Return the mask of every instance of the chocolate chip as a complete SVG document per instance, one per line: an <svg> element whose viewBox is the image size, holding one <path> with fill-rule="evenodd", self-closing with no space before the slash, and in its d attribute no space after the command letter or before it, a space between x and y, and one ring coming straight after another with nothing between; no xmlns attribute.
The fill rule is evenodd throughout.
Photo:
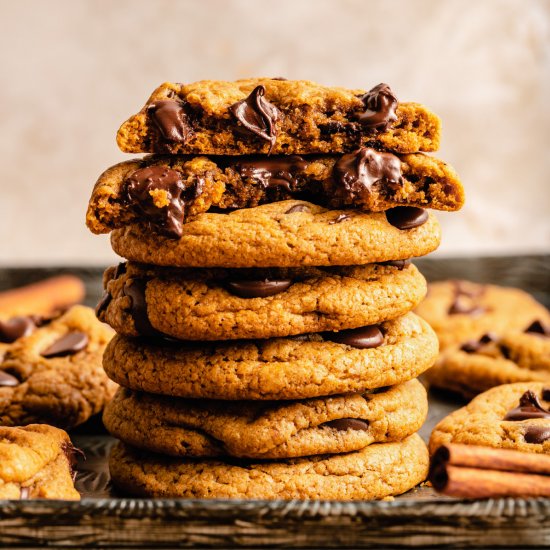
<svg viewBox="0 0 550 550"><path fill-rule="evenodd" d="M269 188L282 187L289 191L294 191L298 183L298 177L307 168L308 164L302 157L295 155L290 156L269 158L255 158L239 161L236 168L242 178L249 178L256 181L265 189Z"/></svg>
<svg viewBox="0 0 550 550"><path fill-rule="evenodd" d="M95 314L98 319L100 319L100 317L105 310L106 310L112 299L112 298L111 294L107 291L105 291L102 296L95 308Z"/></svg>
<svg viewBox="0 0 550 550"><path fill-rule="evenodd" d="M30 335L36 329L36 323L34 318L30 316L17 316L5 321L0 321L0 342L5 343L11 343L22 337Z"/></svg>
<svg viewBox="0 0 550 550"><path fill-rule="evenodd" d="M398 157L390 153L379 152L371 148L362 147L352 153L343 155L336 163L333 170L333 178L338 186L337 192L342 195L347 204L367 203L373 187L377 184L400 187L403 182L401 171L401 163Z"/></svg>
<svg viewBox="0 0 550 550"><path fill-rule="evenodd" d="M62 357L78 353L87 347L89 340L87 334L77 331L72 331L61 337L40 354L46 358Z"/></svg>
<svg viewBox="0 0 550 550"><path fill-rule="evenodd" d="M398 207L392 208L386 211L386 217L388 222L393 226L401 230L406 230L420 226L427 222L429 218L428 212L422 208L401 206L403 207Z"/></svg>
<svg viewBox="0 0 550 550"><path fill-rule="evenodd" d="M529 333L538 334L546 336L550 336L550 326L546 324L539 320L535 320L525 329L524 333Z"/></svg>
<svg viewBox="0 0 550 550"><path fill-rule="evenodd" d="M543 388L542 393L542 399L545 401L550 401L550 388Z"/></svg>
<svg viewBox="0 0 550 550"><path fill-rule="evenodd" d="M466 342L459 348L467 353L475 353L481 349L484 346L489 343L497 341L497 336L491 333L487 333L483 335L477 340L470 340Z"/></svg>
<svg viewBox="0 0 550 550"><path fill-rule="evenodd" d="M399 269L400 271L407 267L411 265L411 259L406 259L402 260L395 260L383 262L379 262L379 265L386 266L395 267Z"/></svg>
<svg viewBox="0 0 550 550"><path fill-rule="evenodd" d="M121 275L125 274L127 270L127 262L120 262L116 267L113 274L113 280L114 280L118 279Z"/></svg>
<svg viewBox="0 0 550 550"><path fill-rule="evenodd" d="M259 84L250 94L247 98L232 105L228 108L235 118L243 125L245 129L263 139L271 144L270 151L273 149L276 141L277 131L276 124L281 117L281 112L272 104L264 98L265 92L265 87Z"/></svg>
<svg viewBox="0 0 550 550"><path fill-rule="evenodd" d="M293 283L291 279L272 280L264 279L266 280L248 281L232 281L227 283L227 286L230 292L242 298L247 298L266 297L278 294L288 289Z"/></svg>
<svg viewBox="0 0 550 550"><path fill-rule="evenodd" d="M193 130L188 116L185 112L185 105L183 102L174 100L160 100L151 104L148 108L148 112L157 127L165 139L173 142L186 143L193 135Z"/></svg>
<svg viewBox="0 0 550 550"><path fill-rule="evenodd" d="M0 387L14 387L19 385L20 383L18 379L4 371L0 370Z"/></svg>
<svg viewBox="0 0 550 550"><path fill-rule="evenodd" d="M343 213L339 215L334 219L330 221L329 220L329 225L337 224L350 219L350 216L347 214Z"/></svg>
<svg viewBox="0 0 550 550"><path fill-rule="evenodd" d="M524 435L524 439L527 443L536 444L541 444L550 439L550 426L543 426L538 424L536 425L529 425L525 427Z"/></svg>
<svg viewBox="0 0 550 550"><path fill-rule="evenodd" d="M365 110L361 112L356 113L356 118L361 125L373 133L383 132L387 131L391 124L397 120L396 110L398 103L397 99L390 88L387 84L381 83L373 88L361 97Z"/></svg>
<svg viewBox="0 0 550 550"><path fill-rule="evenodd" d="M122 191L125 198L125 202L139 213L147 217L149 221L159 228L168 236L172 238L180 238L183 231L183 222L185 211L185 201L182 195L185 189L180 172L163 165L153 165L135 171L125 180ZM166 195L162 199L162 206L157 206L154 201L158 191L162 191Z"/></svg>
<svg viewBox="0 0 550 550"><path fill-rule="evenodd" d="M136 330L141 336L158 337L164 336L152 326L148 317L146 299L145 295L147 280L143 279L131 279L126 282L123 289L123 295L131 298L130 313Z"/></svg>
<svg viewBox="0 0 550 550"><path fill-rule="evenodd" d="M323 333L323 337L327 340L357 348L363 349L374 348L378 347L384 343L384 336L379 326L375 325L336 332L329 332Z"/></svg>
<svg viewBox="0 0 550 550"><path fill-rule="evenodd" d="M299 212L310 212L311 210L309 206L302 204L297 204L288 209L285 213L285 214L289 214Z"/></svg>
<svg viewBox="0 0 550 550"><path fill-rule="evenodd" d="M533 391L528 390L520 397L519 406L511 410L505 415L504 420L511 421L520 421L529 419L550 418L550 411L544 408Z"/></svg>
<svg viewBox="0 0 550 550"><path fill-rule="evenodd" d="M342 431L350 430L365 431L369 429L369 425L368 421L352 418L343 418L327 422L321 425L333 428Z"/></svg>
<svg viewBox="0 0 550 550"><path fill-rule="evenodd" d="M30 488L21 486L20 489L20 498L21 500L25 500L29 499L30 495Z"/></svg>
<svg viewBox="0 0 550 550"><path fill-rule="evenodd" d="M459 295L460 296L456 296L448 311L449 315L460 314L478 315L485 312L485 308L481 306L475 304L467 297Z"/></svg>

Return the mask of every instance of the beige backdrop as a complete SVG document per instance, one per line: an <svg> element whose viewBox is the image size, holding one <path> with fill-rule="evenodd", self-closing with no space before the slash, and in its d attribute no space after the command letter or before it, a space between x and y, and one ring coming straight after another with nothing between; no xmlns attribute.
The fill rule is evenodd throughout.
<svg viewBox="0 0 550 550"><path fill-rule="evenodd" d="M550 98L550 3L543 0L118 0L0 0L2 27L0 35L0 104L2 167L0 205L1 265L106 263L113 258L107 238L91 236L84 227L84 213L91 187L102 169L125 158L115 147L117 125L141 107L151 90L164 80L231 79L255 75L313 79L326 84L368 88L381 81L389 82L401 99L424 102L442 116L444 126L441 156L459 170L467 190L468 203L461 213L440 216L444 229L444 240L438 255L548 251L550 240Z"/></svg>

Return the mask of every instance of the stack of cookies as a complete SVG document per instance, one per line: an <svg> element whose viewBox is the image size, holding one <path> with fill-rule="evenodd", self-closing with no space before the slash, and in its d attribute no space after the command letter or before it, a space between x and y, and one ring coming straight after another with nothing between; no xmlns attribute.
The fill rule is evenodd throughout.
<svg viewBox="0 0 550 550"><path fill-rule="evenodd" d="M105 292L96 314L118 332L104 354L104 370L121 388L103 415L108 430L119 439L109 463L114 483L127 493L153 497L349 499L380 498L405 492L425 479L428 467L427 448L416 433L427 415L426 392L415 378L434 363L438 350L437 338L427 323L411 312L427 293L425 280L409 259L436 250L441 233L435 217L424 209L458 210L464 201L462 185L449 165L421 153L438 149L440 120L419 103L399 103L388 85L379 85L369 91L322 87L311 82L273 78L232 82L204 81L189 85L166 83L157 88L143 109L120 127L117 140L123 152L156 154L116 165L100 176L88 205L87 224L94 233L111 232L113 250L129 261L105 271Z"/></svg>

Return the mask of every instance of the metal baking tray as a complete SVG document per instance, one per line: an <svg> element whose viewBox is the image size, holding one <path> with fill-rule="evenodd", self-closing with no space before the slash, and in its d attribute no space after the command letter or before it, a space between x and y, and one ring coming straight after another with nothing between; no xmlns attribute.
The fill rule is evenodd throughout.
<svg viewBox="0 0 550 550"><path fill-rule="evenodd" d="M290 547L300 548L485 547L542 547L550 545L550 499L496 499L469 501L438 496L430 487L421 487L394 499L382 501L297 501L150 499L133 499L117 494L110 484L107 456L115 440L106 434L99 418L94 418L71 433L74 443L85 452L86 460L79 460L76 484L83 497L80 502L35 500L19 501L0 501L0 546L8 548L46 546L50 547L165 548L185 547L250 548ZM550 255L490 258L420 259L415 262L428 279L462 278L524 288L546 305L550 305ZM101 269L78 268L0 269L0 290L28 283L61 272L71 272L83 278L88 288L88 304L95 304L101 292ZM431 392L429 418L420 433L426 440L437 421L464 403L451 395Z"/></svg>

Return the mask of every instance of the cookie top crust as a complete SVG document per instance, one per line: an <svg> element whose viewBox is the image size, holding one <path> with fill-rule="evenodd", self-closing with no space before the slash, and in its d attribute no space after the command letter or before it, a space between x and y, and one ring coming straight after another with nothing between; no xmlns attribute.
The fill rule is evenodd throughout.
<svg viewBox="0 0 550 550"><path fill-rule="evenodd" d="M541 382L523 382L495 387L475 397L469 404L446 417L433 429L429 446L431 454L442 444L457 443L503 448L535 453L550 453L550 397L549 384Z"/></svg>
<svg viewBox="0 0 550 550"><path fill-rule="evenodd" d="M441 124L439 118L425 107L417 103L399 103L388 85L378 85L368 91L323 86L309 81L297 81L266 78L254 78L236 81L201 81L190 84L165 82L154 91L141 111L122 124L117 135L117 143L124 153L173 153L219 155L338 153L350 152L362 145L401 153L430 152L438 150Z"/></svg>
<svg viewBox="0 0 550 550"><path fill-rule="evenodd" d="M108 376L121 385L138 391L189 398L236 400L263 400L302 399L353 392L358 393L411 380L432 366L438 355L437 338L427 323L412 313L394 320L381 323L379 328L383 335L383 344L375 346L359 348L354 341L337 341L339 333L325 334L311 334L298 337L232 342L202 342L198 344L178 342L154 342L116 335L105 351L103 365Z"/></svg>
<svg viewBox="0 0 550 550"><path fill-rule="evenodd" d="M68 435L62 430L46 425L33 424L25 427L12 427L0 426L0 499L33 499L37 498L75 500L79 500L80 496L74 487L72 466L74 462L74 450Z"/></svg>
<svg viewBox="0 0 550 550"><path fill-rule="evenodd" d="M182 267L277 267L365 265L371 263L405 259L426 255L437 248L441 238L440 227L434 215L421 209L401 207L382 213L365 213L354 210L332 210L304 201L286 200L224 214L207 212L198 215L184 225L181 238L175 239L154 233L146 223L128 225L111 233L111 243L115 252L126 259L154 265Z"/></svg>
<svg viewBox="0 0 550 550"><path fill-rule="evenodd" d="M397 206L409 206L451 211L459 210L464 202L464 190L453 168L441 161L423 154L396 155L363 148L346 155L248 157L231 157L153 156L120 163L108 169L99 177L91 196L86 217L88 228L95 233L104 233L140 221L149 223L152 230L174 238L182 237L184 223L198 214L211 210L230 211L293 198L305 199L329 208L355 208L361 211L384 211Z"/></svg>
<svg viewBox="0 0 550 550"><path fill-rule="evenodd" d="M426 446L418 435L414 434L403 441L371 445L359 451L335 455L329 455L256 463L239 459L228 461L173 458L138 450L119 442L114 448L110 457L110 470L113 482L123 492L138 496L169 498L231 498L282 499L325 499L344 500L373 499L400 494L414 487L426 478L429 459Z"/></svg>
<svg viewBox="0 0 550 550"><path fill-rule="evenodd" d="M361 449L375 442L399 441L419 430L426 417L428 403L425 389L416 379L403 384L368 394L351 394L307 400L276 402L242 401L234 402L207 400L186 400L142 393L120 388L104 413L104 423L112 435L135 447L173 456L228 456L272 459L348 452Z"/></svg>
<svg viewBox="0 0 550 550"><path fill-rule="evenodd" d="M470 340L478 340L487 333L500 335L508 331L522 331L534 321L540 321L550 325L550 312L530 295L520 289L487 284L482 284L461 280L448 280L429 284L427 297L415 310L433 327L439 338L441 349L453 346L459 346Z"/></svg>
<svg viewBox="0 0 550 550"><path fill-rule="evenodd" d="M39 422L44 422L66 429L76 426L102 410L104 405L113 396L116 386L106 376L102 368L102 356L106 346L114 333L111 329L97 320L92 309L84 306L74 306L65 313L26 336L21 337L8 347L0 364L0 425L9 426L22 425Z"/></svg>

